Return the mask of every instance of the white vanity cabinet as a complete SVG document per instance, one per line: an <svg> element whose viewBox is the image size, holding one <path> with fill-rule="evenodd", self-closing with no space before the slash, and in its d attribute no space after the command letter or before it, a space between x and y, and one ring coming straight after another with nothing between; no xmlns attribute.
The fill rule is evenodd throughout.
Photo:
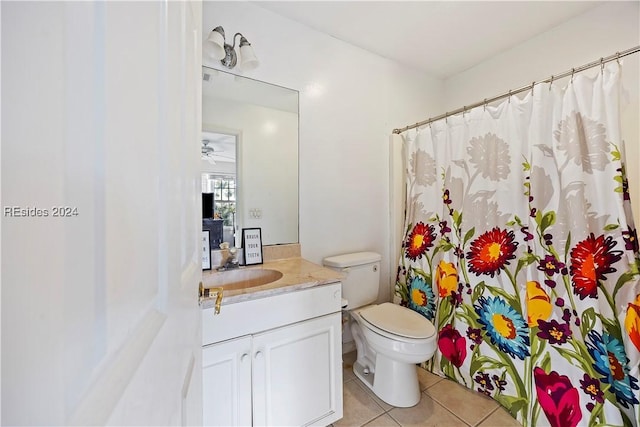
<svg viewBox="0 0 640 427"><path fill-rule="evenodd" d="M340 283L330 284L222 306L220 314L214 317L211 309L203 310L203 335L205 345L203 349L203 420L205 425L229 426L234 425L263 425L284 426L327 425L342 418L342 389Z"/></svg>

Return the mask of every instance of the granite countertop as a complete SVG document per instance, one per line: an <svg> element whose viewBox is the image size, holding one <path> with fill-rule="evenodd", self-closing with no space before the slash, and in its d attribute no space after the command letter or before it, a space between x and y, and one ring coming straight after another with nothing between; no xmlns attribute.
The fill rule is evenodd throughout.
<svg viewBox="0 0 640 427"><path fill-rule="evenodd" d="M287 292L338 282L345 276L341 273L321 266L301 258L289 258L266 262L260 265L255 266L239 267L243 270L266 269L280 271L284 275L279 279L270 283L245 289L224 290L223 294L222 305L245 301L258 298L262 298ZM211 287L216 275L226 273L213 270L203 272L203 284L205 288ZM205 309L213 307L215 303L215 293L213 298L208 298L202 302L201 307Z"/></svg>

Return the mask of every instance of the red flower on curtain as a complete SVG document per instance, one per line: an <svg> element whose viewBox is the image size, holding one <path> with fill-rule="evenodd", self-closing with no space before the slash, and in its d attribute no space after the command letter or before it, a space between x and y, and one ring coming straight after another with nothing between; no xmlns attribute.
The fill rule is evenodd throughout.
<svg viewBox="0 0 640 427"><path fill-rule="evenodd" d="M451 325L449 324L439 331L438 347L444 357L448 360L455 366L459 368L463 363L466 357L466 339Z"/></svg>
<svg viewBox="0 0 640 427"><path fill-rule="evenodd" d="M582 414L579 405L579 395L578 391L571 383L568 377L564 375L559 375L555 370L548 374L540 367L534 368L534 376L536 387L536 391L539 403L552 427L576 427L582 418Z"/></svg>
<svg viewBox="0 0 640 427"><path fill-rule="evenodd" d="M514 235L513 231L500 230L497 226L491 230L484 233L472 242L470 252L466 255L469 262L469 270L477 275L487 274L493 277L495 273L509 264L509 260L514 259L518 243L514 241Z"/></svg>
<svg viewBox="0 0 640 427"><path fill-rule="evenodd" d="M435 228L431 225L426 225L422 222L418 222L414 227L407 240L406 245L406 253L409 258L414 261L423 255L429 247L433 246L433 243L436 237L435 232Z"/></svg>
<svg viewBox="0 0 640 427"><path fill-rule="evenodd" d="M614 272L617 270L611 266L621 259L622 251L612 250L618 243L610 236L605 238L603 234L596 238L592 232L586 239L578 243L571 251L571 263L570 272L572 279L574 293L579 296L581 300L587 297L593 298L597 298L597 289L598 281L607 279L605 274Z"/></svg>

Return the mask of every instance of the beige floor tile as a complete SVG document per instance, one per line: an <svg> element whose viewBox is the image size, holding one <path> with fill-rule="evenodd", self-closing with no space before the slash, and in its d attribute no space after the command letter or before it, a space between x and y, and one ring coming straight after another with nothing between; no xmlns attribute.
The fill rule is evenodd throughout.
<svg viewBox="0 0 640 427"><path fill-rule="evenodd" d="M417 369L418 373L418 378L421 392L444 379L443 378L432 373L420 367Z"/></svg>
<svg viewBox="0 0 640 427"><path fill-rule="evenodd" d="M387 414L383 414L365 425L367 427L397 427L400 425L388 415Z"/></svg>
<svg viewBox="0 0 640 427"><path fill-rule="evenodd" d="M357 357L357 353L355 350L343 354L342 356L344 361L351 363L355 362L355 361Z"/></svg>
<svg viewBox="0 0 640 427"><path fill-rule="evenodd" d="M432 399L429 395L423 393L421 400L416 406L409 408L395 408L387 413L402 426L441 427L467 427L467 424L453 415L443 407Z"/></svg>
<svg viewBox="0 0 640 427"><path fill-rule="evenodd" d="M480 423L477 427L521 427L521 424L516 420L503 408L500 405L491 415Z"/></svg>
<svg viewBox="0 0 640 427"><path fill-rule="evenodd" d="M355 381L368 393L369 393L376 403L382 407L385 412L386 412L393 408L393 406L385 402L376 395L367 385L362 382L359 378L355 377Z"/></svg>
<svg viewBox="0 0 640 427"><path fill-rule="evenodd" d="M333 424L336 426L361 426L382 414L384 411L381 406L377 404L371 395L355 380L351 380L344 383L343 394L343 418Z"/></svg>
<svg viewBox="0 0 640 427"><path fill-rule="evenodd" d="M482 394L469 389L451 380L445 379L428 388L425 392L435 400L468 424L473 425L483 419L495 409L498 405L495 401L487 397Z"/></svg>
<svg viewBox="0 0 640 427"><path fill-rule="evenodd" d="M342 355L343 367L343 381L347 381L356 378L353 372L353 364L355 361L357 356L355 351L353 351Z"/></svg>

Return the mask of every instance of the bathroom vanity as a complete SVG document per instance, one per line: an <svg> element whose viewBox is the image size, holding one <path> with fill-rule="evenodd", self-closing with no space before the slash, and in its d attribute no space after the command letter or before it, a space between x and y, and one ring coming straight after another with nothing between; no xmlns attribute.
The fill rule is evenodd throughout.
<svg viewBox="0 0 640 427"><path fill-rule="evenodd" d="M283 276L269 283L244 287L236 282L229 290L225 290L219 314L215 314L215 298L203 301L203 425L231 426L236 425L328 425L342 417L341 305L341 286L339 274L299 258L271 262L245 269L253 279L259 273L251 270L279 271ZM225 273L212 272L203 274L204 288L219 284ZM228 277L239 277L235 272Z"/></svg>

